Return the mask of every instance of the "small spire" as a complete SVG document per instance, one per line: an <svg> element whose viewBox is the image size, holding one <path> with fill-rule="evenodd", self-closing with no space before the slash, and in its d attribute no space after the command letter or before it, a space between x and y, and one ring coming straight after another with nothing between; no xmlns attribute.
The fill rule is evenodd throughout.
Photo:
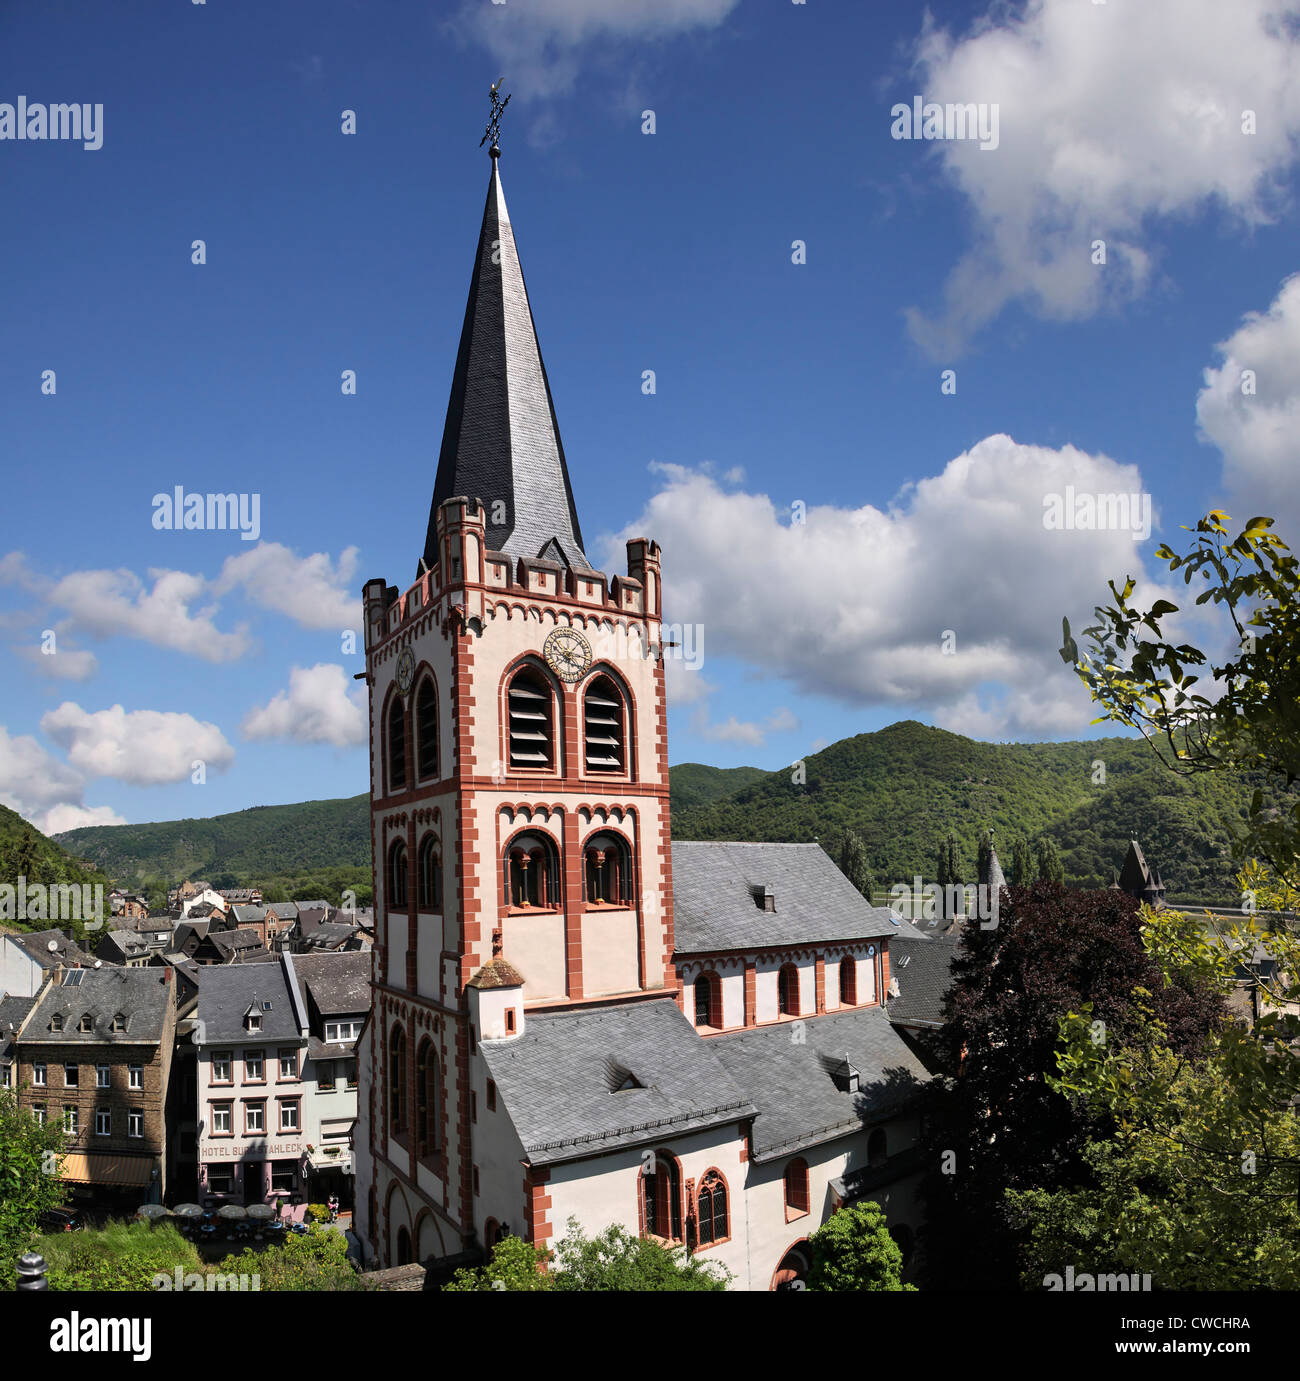
<svg viewBox="0 0 1300 1381"><path fill-rule="evenodd" d="M509 93L503 100L499 94L503 77L490 87L491 111L490 119L479 147L490 139L491 143L489 150L490 157L495 161L500 158L499 135L500 124L506 106L511 98Z"/></svg>

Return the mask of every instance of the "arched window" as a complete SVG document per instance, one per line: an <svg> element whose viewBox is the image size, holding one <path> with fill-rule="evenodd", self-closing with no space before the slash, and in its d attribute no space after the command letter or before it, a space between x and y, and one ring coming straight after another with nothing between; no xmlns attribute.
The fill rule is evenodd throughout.
<svg viewBox="0 0 1300 1381"><path fill-rule="evenodd" d="M406 1075L407 1071L406 1054L406 1037L404 1029L400 1024L392 1028L390 1036L389 1057L389 1086L391 1131L396 1134L404 1132L406 1128L407 1116Z"/></svg>
<svg viewBox="0 0 1300 1381"><path fill-rule="evenodd" d="M549 683L535 667L525 664L512 677L507 692L509 759L511 768L551 769L555 766L553 709L553 696Z"/></svg>
<svg viewBox="0 0 1300 1381"><path fill-rule="evenodd" d="M432 680L424 679L417 694L415 715L416 721L417 777L421 780L437 777L439 756L437 694Z"/></svg>
<svg viewBox="0 0 1300 1381"><path fill-rule="evenodd" d="M839 969L839 998L841 1006L851 1006L856 1005L856 976L857 964L855 958L846 955L841 961Z"/></svg>
<svg viewBox="0 0 1300 1381"><path fill-rule="evenodd" d="M562 904L562 893L557 854L554 843L548 836L539 832L528 832L515 837L507 847L504 863L506 886L506 903L511 906L557 907Z"/></svg>
<svg viewBox="0 0 1300 1381"><path fill-rule="evenodd" d="M443 880L440 839L432 832L425 834L420 844L417 859L418 903L421 910L441 912L443 908Z"/></svg>
<svg viewBox="0 0 1300 1381"><path fill-rule="evenodd" d="M406 847L404 841L399 838L390 846L388 862L388 905L390 909L402 909L408 906L408 875Z"/></svg>
<svg viewBox="0 0 1300 1381"><path fill-rule="evenodd" d="M784 1178L786 1217L810 1212L809 1167L803 1158L794 1158L786 1167Z"/></svg>
<svg viewBox="0 0 1300 1381"><path fill-rule="evenodd" d="M432 1041L426 1038L421 1044L416 1060L416 1142L417 1156L423 1158L439 1148L441 1119L439 1069Z"/></svg>
<svg viewBox="0 0 1300 1381"><path fill-rule="evenodd" d="M709 1170L702 1179L697 1198L697 1237L700 1247L729 1238L727 1191L725 1183L717 1171Z"/></svg>
<svg viewBox="0 0 1300 1381"><path fill-rule="evenodd" d="M665 1151L659 1150L646 1163L640 1178L642 1197L641 1216L645 1234L675 1241L682 1241L681 1194L680 1168L675 1158Z"/></svg>
<svg viewBox="0 0 1300 1381"><path fill-rule="evenodd" d="M887 1158L887 1144L886 1133L883 1128L876 1128L869 1134L867 1151L868 1165L874 1167L884 1164Z"/></svg>
<svg viewBox="0 0 1300 1381"><path fill-rule="evenodd" d="M712 1027L718 1029L722 1028L721 1003L721 982L717 975L703 973L694 978L695 1022L697 1027Z"/></svg>
<svg viewBox="0 0 1300 1381"><path fill-rule="evenodd" d="M388 785L390 794L401 791L406 788L406 712L400 696L393 701L388 714Z"/></svg>
<svg viewBox="0 0 1300 1381"><path fill-rule="evenodd" d="M794 964L786 964L781 968L778 979L779 1013L785 1016L797 1016L800 1012L799 976L798 970Z"/></svg>
<svg viewBox="0 0 1300 1381"><path fill-rule="evenodd" d="M589 840L584 851L584 901L590 904L629 905L633 902L633 885L630 850L622 837L611 832L600 832Z"/></svg>
<svg viewBox="0 0 1300 1381"><path fill-rule="evenodd" d="M413 1258L410 1233L404 1225L399 1230L397 1237L397 1259L395 1264L399 1266L413 1263Z"/></svg>
<svg viewBox="0 0 1300 1381"><path fill-rule="evenodd" d="M626 730L625 705L623 695L609 676L598 675L589 682L583 697L585 758L587 773L623 773L626 768Z"/></svg>

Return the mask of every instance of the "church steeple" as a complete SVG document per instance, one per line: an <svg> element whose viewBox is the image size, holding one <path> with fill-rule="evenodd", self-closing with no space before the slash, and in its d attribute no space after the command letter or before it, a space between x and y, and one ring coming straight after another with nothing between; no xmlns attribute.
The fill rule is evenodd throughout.
<svg viewBox="0 0 1300 1381"><path fill-rule="evenodd" d="M446 418L426 540L425 561L431 568L438 560L435 516L443 500L459 496L482 500L485 508L487 547L517 558L541 556L581 570L592 569L585 554L551 394L499 174L500 151L494 141L491 151L492 169Z"/></svg>

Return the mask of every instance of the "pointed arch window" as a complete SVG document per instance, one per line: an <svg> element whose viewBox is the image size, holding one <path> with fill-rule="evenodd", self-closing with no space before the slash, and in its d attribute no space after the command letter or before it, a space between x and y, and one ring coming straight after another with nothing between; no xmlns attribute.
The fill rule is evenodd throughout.
<svg viewBox="0 0 1300 1381"><path fill-rule="evenodd" d="M443 876L440 838L435 833L427 833L421 841L417 857L418 903L420 910L439 912L443 911Z"/></svg>
<svg viewBox="0 0 1300 1381"><path fill-rule="evenodd" d="M782 966L778 978L779 1013L783 1016L799 1016L800 1010L799 974L797 968L793 963Z"/></svg>
<svg viewBox="0 0 1300 1381"><path fill-rule="evenodd" d="M640 1178L642 1198L641 1207L641 1218L645 1234L672 1241L682 1241L681 1190L680 1165L667 1151L660 1150L647 1162Z"/></svg>
<svg viewBox="0 0 1300 1381"><path fill-rule="evenodd" d="M387 736L388 784L390 794L404 790L406 786L406 713L402 700L399 696L391 705L388 716Z"/></svg>
<svg viewBox="0 0 1300 1381"><path fill-rule="evenodd" d="M633 886L630 849L622 837L612 832L602 832L589 839L584 852L583 889L584 900L587 904L627 906L633 902Z"/></svg>
<svg viewBox="0 0 1300 1381"><path fill-rule="evenodd" d="M389 1089L391 1130L395 1135L405 1132L407 1119L406 1062L406 1033L400 1024L392 1028L390 1039L389 1064Z"/></svg>
<svg viewBox="0 0 1300 1381"><path fill-rule="evenodd" d="M851 956L845 956L841 961L839 968L839 998L841 1006L852 1006L857 1004L856 988L857 966L856 959Z"/></svg>
<svg viewBox="0 0 1300 1381"><path fill-rule="evenodd" d="M721 1001L721 982L716 974L702 973L694 979L695 1023L697 1027L722 1028Z"/></svg>
<svg viewBox="0 0 1300 1381"><path fill-rule="evenodd" d="M415 713L417 756L417 776L419 780L436 779L439 774L438 710L436 689L432 680L425 678L417 693Z"/></svg>
<svg viewBox="0 0 1300 1381"><path fill-rule="evenodd" d="M408 906L408 875L406 846L403 840L397 838L390 847L388 858L388 904L390 909L402 909Z"/></svg>
<svg viewBox="0 0 1300 1381"><path fill-rule="evenodd" d="M528 832L515 837L507 847L503 869L506 882L506 904L515 907L559 907L562 903L562 890L557 853L554 842L541 832Z"/></svg>
<svg viewBox="0 0 1300 1381"><path fill-rule="evenodd" d="M715 1170L709 1170L702 1179L697 1198L697 1240L701 1247L727 1240L729 1235L727 1189L721 1174Z"/></svg>
<svg viewBox="0 0 1300 1381"><path fill-rule="evenodd" d="M509 684L507 695L509 761L512 768L537 769L551 769L555 766L553 697L549 683L535 667L526 664L516 672Z"/></svg>
<svg viewBox="0 0 1300 1381"><path fill-rule="evenodd" d="M623 773L626 769L626 707L623 694L609 676L598 675L589 682L583 698L585 762L588 773Z"/></svg>
<svg viewBox="0 0 1300 1381"><path fill-rule="evenodd" d="M417 1156L423 1159L440 1148L440 1129L441 1121L439 1068L433 1042L427 1038L421 1044L416 1063L416 1120Z"/></svg>

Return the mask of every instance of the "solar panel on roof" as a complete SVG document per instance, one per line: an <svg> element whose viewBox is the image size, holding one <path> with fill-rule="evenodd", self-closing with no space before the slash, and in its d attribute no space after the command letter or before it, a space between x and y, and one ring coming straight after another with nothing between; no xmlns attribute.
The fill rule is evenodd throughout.
<svg viewBox="0 0 1300 1381"><path fill-rule="evenodd" d="M64 986L76 987L80 985L84 976L84 971L80 969L73 969L66 972L63 979Z"/></svg>

